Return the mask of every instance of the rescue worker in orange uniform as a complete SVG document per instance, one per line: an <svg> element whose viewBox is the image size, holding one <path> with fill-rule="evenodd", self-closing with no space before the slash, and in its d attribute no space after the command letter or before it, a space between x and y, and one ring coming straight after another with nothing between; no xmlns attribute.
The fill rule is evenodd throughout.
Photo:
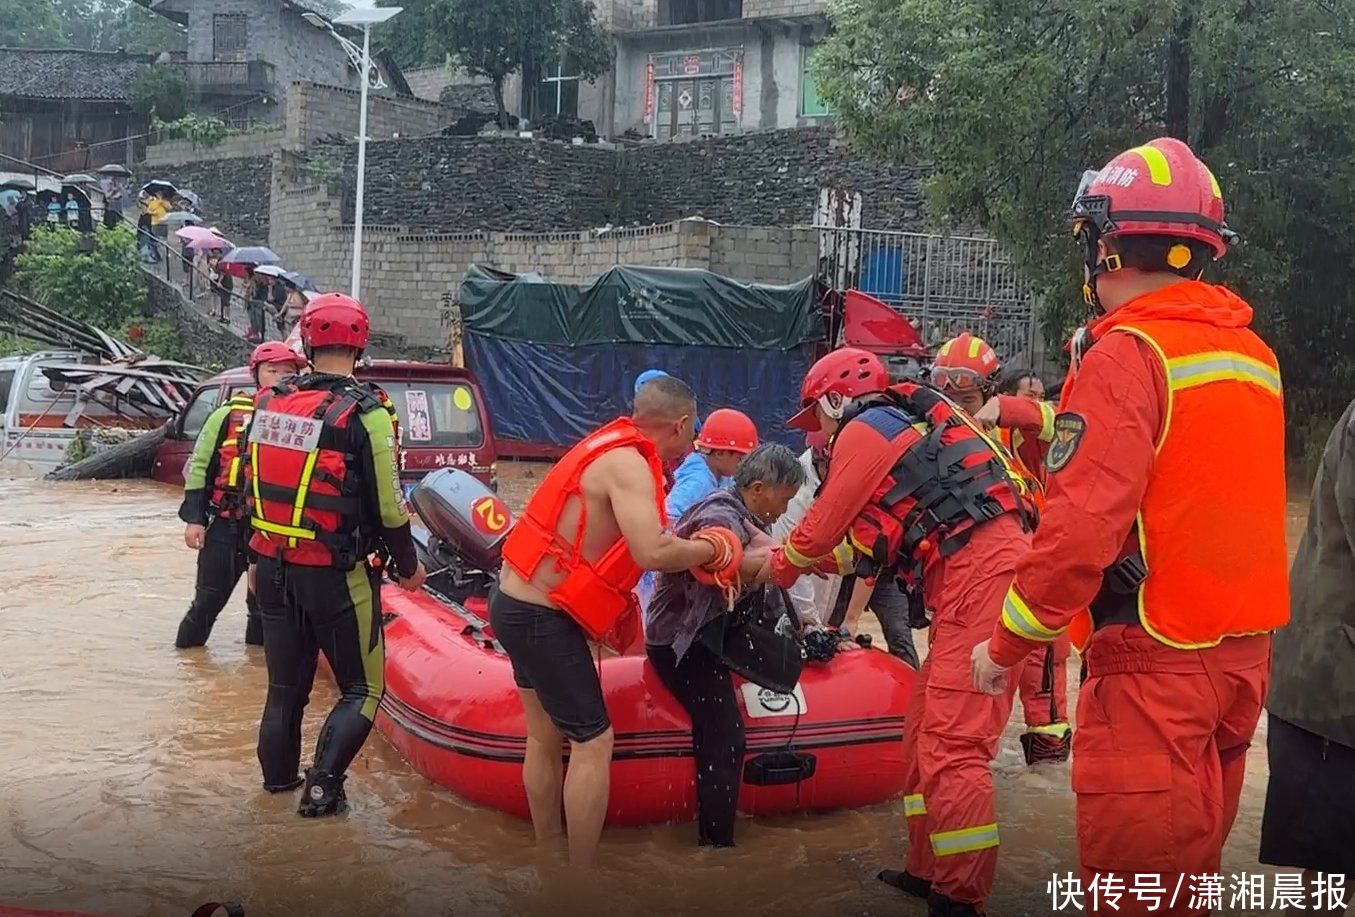
<svg viewBox="0 0 1355 917"><path fill-rule="evenodd" d="M320 730L312 766L306 770L299 814L306 817L333 815L346 808L345 771L368 737L384 688L380 576L387 566L404 589L415 592L426 574L417 556L397 468L397 438L387 400L374 388L353 378L354 367L369 339L369 320L363 305L346 295L328 292L310 303L301 321L301 339L315 371L282 382L259 393L249 435L252 549L258 556L255 581L262 620L269 685L257 746L266 791L283 793L300 787L301 724L316 670L318 652L324 652L341 694Z"/></svg>
<svg viewBox="0 0 1355 917"><path fill-rule="evenodd" d="M1037 506L1043 508L1045 481L1044 458L1053 435L1054 408L1044 400L1043 382L1033 373L1013 373L997 388L1005 390L994 394L991 384L983 384L980 398L970 392L962 395L967 409L982 399L987 399L974 414L976 420L993 431L1030 487ZM1020 739L1027 764L1067 761L1072 740L1067 701L1067 661L1071 653L1070 642L1065 634L1039 652L1028 655L1017 679L1026 728ZM964 348L955 348L937 358L949 368L952 384L963 384L955 378L963 373L964 365L956 356L958 349L964 357Z"/></svg>
<svg viewBox="0 0 1355 917"><path fill-rule="evenodd" d="M968 673L971 651L991 633L1017 561L1027 552L1035 510L1023 483L1000 450L960 408L933 388L908 381L891 386L885 366L870 352L846 347L827 355L810 368L801 390L803 409L790 423L797 428L830 433L832 459L818 498L770 559L761 576L786 588L805 572L897 575L909 588L920 581L931 616L930 651L920 671L906 724L908 763L905 804L910 843L905 871L882 871L881 880L905 892L927 898L932 917L981 915L994 878L999 840L989 766L1011 708L1011 695L988 697L974 689Z"/></svg>
<svg viewBox="0 0 1355 917"><path fill-rule="evenodd" d="M696 400L690 388L678 379L663 374L644 383L635 394L633 416L616 419L584 438L549 471L504 542L502 572L488 602L493 633L508 653L528 724L523 776L537 841L548 840L562 834L561 803L568 826L569 860L574 867L592 867L607 808L613 736L590 640L623 652L638 645L641 632L635 589L643 571L678 572L690 569L701 581L735 589L743 560L743 541L729 529L703 528L682 539L666 532L665 469L686 455L693 441ZM567 777L561 750L567 738L570 750ZM750 574L761 567L762 557L750 558Z"/></svg>
<svg viewBox="0 0 1355 917"><path fill-rule="evenodd" d="M216 621L248 566L249 529L245 496L245 438L254 409L254 395L242 390L215 409L204 422L185 470L185 493L178 515L186 524L184 539L188 547L199 551L194 599L179 626L174 646L181 649L205 645ZM248 366L258 388L268 388L284 377L305 369L305 358L278 341L261 344L250 355ZM245 639L247 645L263 645L262 628L252 587L245 598L248 611Z"/></svg>
<svg viewBox="0 0 1355 917"><path fill-rule="evenodd" d="M1098 173L1087 172L1071 213L1075 231L1085 245L1085 294L1097 315L1077 374L1067 382L1047 459L1046 511L1031 552L1020 564L992 638L973 653L975 687L1001 694L1008 671L1067 631L1082 652L1087 674L1080 695L1071 777L1077 800L1077 836L1085 889L1109 874L1128 887L1155 880L1168 891L1160 901L1125 894L1118 914L1194 914L1188 895L1170 896L1183 876L1219 873L1221 849L1236 814L1249 746L1269 683L1270 633L1288 621L1283 402L1276 358L1250 327L1252 309L1233 292L1199 280L1208 263L1223 256L1233 235L1225 226L1223 197L1215 177L1184 143L1165 137L1120 154ZM1246 431L1246 448L1235 448L1238 430Z"/></svg>

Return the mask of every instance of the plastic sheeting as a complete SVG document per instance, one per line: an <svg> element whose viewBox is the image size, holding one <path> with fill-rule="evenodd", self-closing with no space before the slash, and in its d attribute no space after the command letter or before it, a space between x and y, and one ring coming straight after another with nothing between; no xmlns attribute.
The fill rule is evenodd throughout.
<svg viewBox="0 0 1355 917"><path fill-rule="evenodd" d="M763 440L784 443L799 452L804 448L803 434L787 427L785 421L799 409L798 396L803 376L814 360L815 348L812 342L788 351L747 350L735 353L720 347L637 344L566 346L497 339L478 333L467 333L464 344L467 363L480 381L498 440L568 448L601 424L629 411L635 377L645 369L660 368L690 384L698 396L698 410L702 418L718 407L732 407L747 413L757 425Z"/></svg>
<svg viewBox="0 0 1355 917"><path fill-rule="evenodd" d="M761 350L789 350L824 337L813 278L785 286L744 283L703 270L676 268L615 267L586 286L548 283L536 275L513 275L473 265L460 284L459 301L466 332L547 344L591 345L620 343L692 345Z"/></svg>

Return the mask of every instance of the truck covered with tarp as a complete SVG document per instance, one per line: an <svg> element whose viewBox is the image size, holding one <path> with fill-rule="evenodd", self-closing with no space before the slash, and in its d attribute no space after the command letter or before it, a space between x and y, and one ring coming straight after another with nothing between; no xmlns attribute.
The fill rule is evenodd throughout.
<svg viewBox="0 0 1355 917"><path fill-rule="evenodd" d="M696 392L702 417L717 407L733 407L753 417L764 439L803 449L803 437L784 424L798 409L799 386L826 337L817 284L811 277L791 285L749 284L697 269L622 266L611 269L586 286L552 283L534 274L517 275L474 265L464 276L459 291L465 361L483 386L501 455L558 455L593 429L630 409L635 376L654 367L685 380Z"/></svg>

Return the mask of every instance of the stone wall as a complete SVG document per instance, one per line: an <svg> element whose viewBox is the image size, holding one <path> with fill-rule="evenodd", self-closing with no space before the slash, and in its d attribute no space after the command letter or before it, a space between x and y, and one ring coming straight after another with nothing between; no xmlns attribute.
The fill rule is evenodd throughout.
<svg viewBox="0 0 1355 917"><path fill-rule="evenodd" d="M151 166L210 161L258 156L270 156L273 152L282 148L285 134L281 128L274 130L246 133L229 136L216 146L202 147L188 140L172 140L147 145L143 166Z"/></svg>
<svg viewBox="0 0 1355 917"><path fill-rule="evenodd" d="M287 135L286 144L289 149L304 150L318 139L338 139L344 142L352 141L358 134L361 96L359 91L311 82L296 82L291 85L287 94L285 120ZM374 141L422 137L434 133L451 124L464 114L463 110L420 99L387 95L369 94L367 137Z"/></svg>
<svg viewBox="0 0 1355 917"><path fill-rule="evenodd" d="M743 18L788 17L825 14L828 5L826 0L743 0Z"/></svg>
<svg viewBox="0 0 1355 917"><path fill-rule="evenodd" d="M356 85L356 77L343 50L328 33L307 23L292 4L280 4L275 0L215 0L211 3L199 2L178 3L188 12L188 61L205 62L214 60L214 16L228 14L244 14L249 58L267 60L274 65L277 92L281 94L295 80L308 80L337 85Z"/></svg>
<svg viewBox="0 0 1355 917"><path fill-rule="evenodd" d="M565 230L600 227L614 221L618 208L614 199L616 153L609 149L497 137L489 138L435 137L367 145L366 223L390 224L428 231L457 232L472 230L526 231ZM352 221L356 149L351 145L340 148L330 147L319 155L332 156L340 163L345 194L344 220Z"/></svg>
<svg viewBox="0 0 1355 917"><path fill-rule="evenodd" d="M863 194L862 225L874 229L921 231L926 227L920 181L926 170L874 162L850 151L832 129L817 128L754 133L705 141L634 145L625 149L619 173L622 182L618 197L625 203L624 223L661 223L695 214L717 222L751 226L788 226L813 224L820 187L840 185Z"/></svg>
<svg viewBox="0 0 1355 917"><path fill-rule="evenodd" d="M269 156L251 156L238 158L138 167L137 184L153 178L167 179L179 188L195 191L203 199L204 217L208 225L218 226L236 245L265 244L269 236L270 184L272 161Z"/></svg>
<svg viewBox="0 0 1355 917"><path fill-rule="evenodd" d="M733 226L720 225L712 232L709 270L718 274L750 282L790 284L816 274L818 258L818 236L815 230L808 228Z"/></svg>
<svg viewBox="0 0 1355 917"><path fill-rule="evenodd" d="M757 133L690 143L582 146L507 138L438 137L368 145L365 219L370 223L441 232L575 230L617 225L652 225L697 216L722 223L751 226L803 226L813 223L820 187L841 184L863 195L863 225L879 229L921 230L924 224L920 168L906 169L864 160L849 151L830 129L803 129ZM317 155L335 162L345 194L345 220L351 221L356 149L349 145L323 147Z"/></svg>

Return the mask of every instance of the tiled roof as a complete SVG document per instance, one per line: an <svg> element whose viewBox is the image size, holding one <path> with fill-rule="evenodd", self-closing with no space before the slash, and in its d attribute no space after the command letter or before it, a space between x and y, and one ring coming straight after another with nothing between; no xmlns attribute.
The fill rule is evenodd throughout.
<svg viewBox="0 0 1355 917"><path fill-rule="evenodd" d="M70 99L127 101L137 76L150 66L152 58L148 55L132 55L119 52L99 52L65 49L57 50L10 49L0 48L0 95L36 99Z"/></svg>

